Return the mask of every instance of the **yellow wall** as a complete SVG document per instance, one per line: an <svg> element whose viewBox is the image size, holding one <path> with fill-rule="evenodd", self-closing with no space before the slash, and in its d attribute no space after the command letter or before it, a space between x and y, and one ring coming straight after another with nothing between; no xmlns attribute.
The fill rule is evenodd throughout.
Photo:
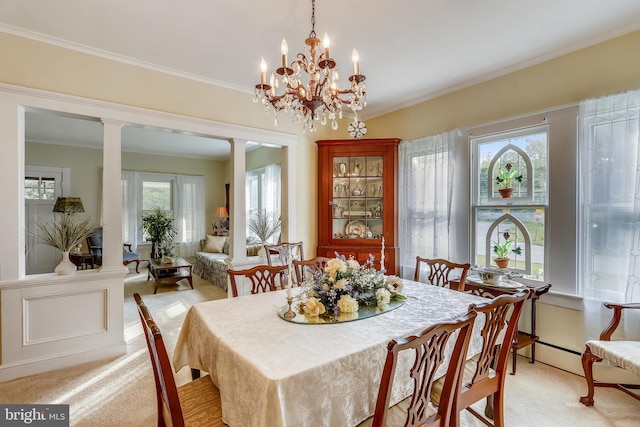
<svg viewBox="0 0 640 427"><path fill-rule="evenodd" d="M367 121L368 137L395 137L410 139L431 135L454 128L466 128L491 121L576 102L584 99L640 87L640 32L636 32L490 81ZM258 128L272 129L272 118L265 116L262 109L252 103L250 94L237 92L79 53L10 35L0 33L0 53L6 66L0 67L0 82L64 93ZM325 127L316 133L301 135L295 158L297 166L295 207L300 219L296 227L297 238L307 242L311 253L316 245L316 213L317 195L316 148L313 140L331 138L348 138L346 131L349 119L344 119L336 133ZM540 333L543 340L580 351L580 340L575 340L580 318L575 311L540 304ZM299 128L281 119L280 131L299 134ZM376 90L374 82L368 84L369 93ZM567 328L554 328L554 325L567 325Z"/></svg>

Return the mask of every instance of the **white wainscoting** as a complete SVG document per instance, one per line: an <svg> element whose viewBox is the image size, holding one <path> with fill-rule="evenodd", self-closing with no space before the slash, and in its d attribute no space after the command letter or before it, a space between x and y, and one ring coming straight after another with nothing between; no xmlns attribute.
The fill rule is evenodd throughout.
<svg viewBox="0 0 640 427"><path fill-rule="evenodd" d="M6 380L78 364L127 354L124 338L123 313L124 296L123 289L123 270L113 271L79 271L72 275L62 276L49 274L30 276L21 281L0 283L2 353L0 361L0 382Z"/></svg>

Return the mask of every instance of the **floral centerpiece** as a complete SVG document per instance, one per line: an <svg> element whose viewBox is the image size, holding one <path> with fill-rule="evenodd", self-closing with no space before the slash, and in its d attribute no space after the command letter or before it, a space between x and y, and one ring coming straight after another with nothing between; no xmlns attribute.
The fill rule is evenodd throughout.
<svg viewBox="0 0 640 427"><path fill-rule="evenodd" d="M357 313L360 307L366 306L384 309L392 301L401 301L406 298L400 293L401 285L399 281L384 276L383 272L373 269L373 256L362 266L354 258L347 259L342 255L335 254L338 256L328 261L323 272L317 273L308 281L303 284L299 309L306 316L340 316Z"/></svg>

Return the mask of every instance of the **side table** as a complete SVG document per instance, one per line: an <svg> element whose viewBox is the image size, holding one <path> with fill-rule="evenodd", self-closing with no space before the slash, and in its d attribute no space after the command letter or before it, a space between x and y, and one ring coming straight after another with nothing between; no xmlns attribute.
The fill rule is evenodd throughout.
<svg viewBox="0 0 640 427"><path fill-rule="evenodd" d="M74 264L79 268L83 268L85 269L89 268L89 264L91 267L91 269L95 268L96 258L96 254L86 253L70 253L69 256L70 261Z"/></svg>
<svg viewBox="0 0 640 427"><path fill-rule="evenodd" d="M540 339L536 334L536 301L551 288L551 284L545 283L524 278L515 278L510 279L521 284L533 291L530 295L529 299L531 302L531 328L530 332L518 331L516 336L512 344L512 375L516 374L516 351L531 345L531 352L530 363L535 363L535 343ZM505 294L513 294L522 288L508 287L483 283L480 278L468 278L465 283L465 292L471 293L475 295L491 298ZM452 282L457 284L456 280Z"/></svg>

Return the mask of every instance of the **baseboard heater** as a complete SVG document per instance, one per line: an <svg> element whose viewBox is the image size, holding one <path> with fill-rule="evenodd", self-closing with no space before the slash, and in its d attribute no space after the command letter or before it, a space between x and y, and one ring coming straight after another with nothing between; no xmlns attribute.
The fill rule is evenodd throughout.
<svg viewBox="0 0 640 427"><path fill-rule="evenodd" d="M537 341L537 344L545 345L546 346L563 351L576 355L580 356L583 354L579 352L574 350L569 349L553 344L542 341Z"/></svg>

